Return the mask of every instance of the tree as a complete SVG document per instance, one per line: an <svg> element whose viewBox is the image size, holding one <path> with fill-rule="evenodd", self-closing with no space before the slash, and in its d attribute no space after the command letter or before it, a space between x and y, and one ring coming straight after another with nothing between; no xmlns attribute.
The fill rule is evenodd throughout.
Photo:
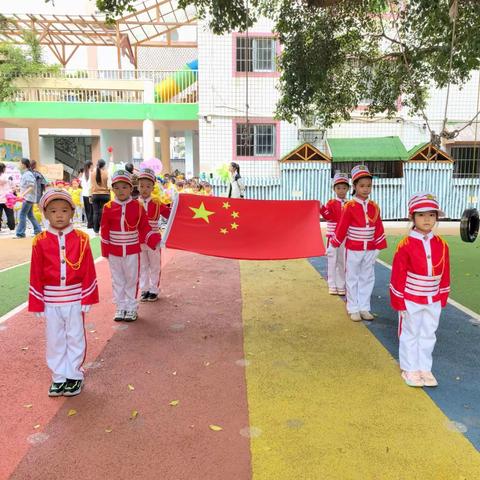
<svg viewBox="0 0 480 480"><path fill-rule="evenodd" d="M32 77L42 73L54 72L59 69L59 65L48 65L42 60L41 48L40 44L35 34L30 31L24 31L23 38L26 44L25 48L18 47L4 42L0 42L0 102L4 102L11 101L15 96L18 90L15 84L16 79ZM0 28L5 19L0 18Z"/></svg>
<svg viewBox="0 0 480 480"><path fill-rule="evenodd" d="M308 118L316 117L325 128L338 121L349 119L351 113L363 98L370 100L365 114L373 116L379 113L395 115L399 99L415 113L421 112L427 100L429 86L444 87L449 83L460 85L468 79L472 71L480 68L480 0L241 0L179 0L179 6L195 5L200 18L208 18L210 27L214 33L221 34L233 30L244 30L253 24L260 14L274 19L277 33L284 48L280 61L281 74L280 83L281 99L277 107L277 117L290 121L295 117ZM134 0L97 0L97 6L111 18L132 7Z"/></svg>

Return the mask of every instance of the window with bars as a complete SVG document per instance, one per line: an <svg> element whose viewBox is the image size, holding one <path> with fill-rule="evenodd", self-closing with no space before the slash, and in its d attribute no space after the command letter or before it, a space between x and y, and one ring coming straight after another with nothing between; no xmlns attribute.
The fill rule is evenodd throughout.
<svg viewBox="0 0 480 480"><path fill-rule="evenodd" d="M370 162L366 162L362 162L362 164L366 165L374 177L381 178L403 178L403 161L376 161ZM357 162L332 162L331 167L331 173L332 179L336 171L338 171L350 173L354 166L359 164L358 160Z"/></svg>
<svg viewBox="0 0 480 480"><path fill-rule="evenodd" d="M240 123L236 125L236 153L238 157L250 157L257 156L270 157L275 155L275 149L276 129L274 124L244 124Z"/></svg>
<svg viewBox="0 0 480 480"><path fill-rule="evenodd" d="M480 144L472 144L470 145L458 145L450 147L450 155L455 161L454 163L453 178L471 178L480 177Z"/></svg>
<svg viewBox="0 0 480 480"><path fill-rule="evenodd" d="M236 37L236 72L276 72L276 42L275 38L249 37Z"/></svg>

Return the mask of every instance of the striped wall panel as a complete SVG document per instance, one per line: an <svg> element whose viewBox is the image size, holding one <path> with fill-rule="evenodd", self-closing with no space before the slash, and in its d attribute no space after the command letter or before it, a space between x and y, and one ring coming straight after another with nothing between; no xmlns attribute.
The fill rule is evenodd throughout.
<svg viewBox="0 0 480 480"><path fill-rule="evenodd" d="M418 192L431 192L437 195L438 199L448 218L459 219L465 208L474 207L480 209L480 178L467 179L453 178L453 164L447 163L421 163L413 162L404 164L404 177L396 179L375 179L371 198L381 206L383 220L390 220L401 219L408 217L407 202L411 195ZM244 177L247 188L247 198L271 200L288 200L315 199L324 202L332 197L330 164L325 162L299 163L284 163L280 165L280 177ZM229 186L220 179L213 179L212 183L216 195L227 195Z"/></svg>

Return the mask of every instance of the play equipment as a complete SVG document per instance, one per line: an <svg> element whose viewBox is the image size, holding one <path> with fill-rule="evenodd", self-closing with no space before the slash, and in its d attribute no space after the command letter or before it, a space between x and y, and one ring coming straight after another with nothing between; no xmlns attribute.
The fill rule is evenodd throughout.
<svg viewBox="0 0 480 480"><path fill-rule="evenodd" d="M198 75L198 58L186 64L183 69L166 78L155 86L155 96L157 102L168 102L170 99L186 89L197 81Z"/></svg>
<svg viewBox="0 0 480 480"><path fill-rule="evenodd" d="M462 216L460 226L460 232L462 240L465 242L471 243L475 241L478 235L479 231L480 221L479 214L478 210L474 208L470 208L465 210Z"/></svg>

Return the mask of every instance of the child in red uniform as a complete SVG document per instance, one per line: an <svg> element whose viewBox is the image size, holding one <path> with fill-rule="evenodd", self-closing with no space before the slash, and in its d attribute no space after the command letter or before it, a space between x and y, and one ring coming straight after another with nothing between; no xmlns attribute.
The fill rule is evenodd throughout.
<svg viewBox="0 0 480 480"><path fill-rule="evenodd" d="M399 357L402 376L407 385L415 387L433 387L439 384L431 372L432 366L432 355L436 340L435 333L438 327L442 307L446 306L450 290L449 250L445 241L431 232L439 217L443 215L434 196L430 194L416 194L409 200L409 213L414 225L408 236L399 243L393 261L390 289L392 307L399 312Z"/></svg>
<svg viewBox="0 0 480 480"><path fill-rule="evenodd" d="M159 248L154 250L149 249L146 245L141 244L140 266L140 280L141 302L152 302L158 300L159 289L161 268L161 251ZM140 171L138 178L138 185L140 196L140 201L144 208L147 215L149 224L153 231L160 233L159 225L160 217L168 218L170 214L170 209L158 199L152 198L152 193L156 183L155 171L145 168Z"/></svg>
<svg viewBox="0 0 480 480"><path fill-rule="evenodd" d="M137 320L138 316L137 312L138 306L136 298L139 270L139 258L141 249L140 245L144 243L152 249L157 248L161 239L160 233L151 230L145 210L139 201L131 198L133 187L130 174L123 170L119 170L113 174L111 183L115 198L104 206L101 223L101 242L102 256L108 258L112 277L112 284L114 301L118 307L113 320L131 322Z"/></svg>
<svg viewBox="0 0 480 480"><path fill-rule="evenodd" d="M334 234L331 238L331 245L336 248L340 247L346 237L346 284L347 310L352 321L373 320L373 316L370 311L370 300L374 285L375 277L374 265L379 251L387 246L379 207L369 197L372 186L372 176L366 166L360 165L353 168L351 175L354 188L354 198L345 204L340 221Z"/></svg>
<svg viewBox="0 0 480 480"><path fill-rule="evenodd" d="M66 190L52 189L45 193L40 201L40 207L49 222L49 229L37 235L33 241L30 277L29 300L29 310L46 318L46 355L47 363L52 373L52 383L49 390L49 396L73 396L80 393L84 376L82 366L85 357L86 345L84 329L84 316L92 304L98 303L98 290L95 269L88 235L81 231L73 229L71 223L75 210L75 204Z"/></svg>
<svg viewBox="0 0 480 480"><path fill-rule="evenodd" d="M336 227L341 217L342 210L346 200L346 196L349 189L349 182L348 175L343 173L335 173L332 183L336 198L330 199L326 204L320 207L321 214L327 221L327 243L328 279L329 293L332 295L345 295L345 247L344 243L337 248L330 246L330 238L334 235Z"/></svg>

